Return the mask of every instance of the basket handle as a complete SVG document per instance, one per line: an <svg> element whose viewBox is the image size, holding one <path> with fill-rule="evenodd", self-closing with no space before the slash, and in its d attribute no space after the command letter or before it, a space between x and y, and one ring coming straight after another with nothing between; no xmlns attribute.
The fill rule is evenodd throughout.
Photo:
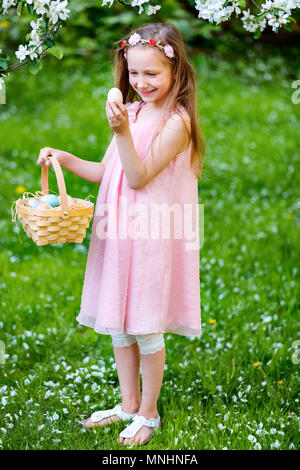
<svg viewBox="0 0 300 470"><path fill-rule="evenodd" d="M68 214L68 204L66 188L63 173L57 157L53 156L47 157L50 159L54 169L57 181L59 191L61 207L62 207L62 215L67 216ZM42 166L41 180L42 194L43 195L49 194L48 181L48 166Z"/></svg>

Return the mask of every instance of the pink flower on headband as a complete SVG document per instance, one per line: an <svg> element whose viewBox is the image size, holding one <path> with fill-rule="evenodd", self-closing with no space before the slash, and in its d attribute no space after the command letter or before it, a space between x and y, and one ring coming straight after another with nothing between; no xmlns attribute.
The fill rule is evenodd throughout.
<svg viewBox="0 0 300 470"><path fill-rule="evenodd" d="M172 46L168 44L164 46L161 45L161 40L157 41L150 37L148 40L144 39L141 38L140 34L136 33L134 33L129 37L128 42L130 46L134 46L141 42L141 43L145 44L146 43L153 47L157 47L164 51L165 55L170 58L175 58L175 56L174 51ZM124 39L122 42L122 48L125 48L127 43ZM124 53L125 59L126 57L125 53Z"/></svg>
<svg viewBox="0 0 300 470"><path fill-rule="evenodd" d="M174 51L172 46L170 45L166 45L165 47L164 45L164 50L167 57L172 58L174 57Z"/></svg>
<svg viewBox="0 0 300 470"><path fill-rule="evenodd" d="M141 37L138 33L134 33L134 34L130 36L129 41L128 41L131 46L135 46L141 39Z"/></svg>

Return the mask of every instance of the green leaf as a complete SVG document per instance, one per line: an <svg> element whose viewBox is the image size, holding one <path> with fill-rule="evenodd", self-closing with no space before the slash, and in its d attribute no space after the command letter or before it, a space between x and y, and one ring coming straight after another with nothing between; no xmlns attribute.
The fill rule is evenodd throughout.
<svg viewBox="0 0 300 470"><path fill-rule="evenodd" d="M29 4L27 3L26 5L29 13L32 15L34 13L33 4Z"/></svg>
<svg viewBox="0 0 300 470"><path fill-rule="evenodd" d="M287 19L289 19L291 22L296 23L296 20L292 17L289 16Z"/></svg>
<svg viewBox="0 0 300 470"><path fill-rule="evenodd" d="M57 59L61 60L63 56L63 51L62 47L58 46L56 46L47 50L47 53L49 53L56 57Z"/></svg>
<svg viewBox="0 0 300 470"><path fill-rule="evenodd" d="M44 33L47 33L49 23L49 19L47 16L44 21Z"/></svg>
<svg viewBox="0 0 300 470"><path fill-rule="evenodd" d="M34 74L34 75L38 73L43 67L43 66L42 62L35 59L30 63L29 68L30 73Z"/></svg>
<svg viewBox="0 0 300 470"><path fill-rule="evenodd" d="M2 70L6 70L8 67L8 66L5 60L0 60L0 66Z"/></svg>
<svg viewBox="0 0 300 470"><path fill-rule="evenodd" d="M257 16L260 22L261 21L262 21L269 12L268 11L264 11L266 12L258 13Z"/></svg>
<svg viewBox="0 0 300 470"><path fill-rule="evenodd" d="M254 33L253 37L255 38L253 39L258 39L261 35L261 31L258 27Z"/></svg>
<svg viewBox="0 0 300 470"><path fill-rule="evenodd" d="M238 0L238 2L241 8L245 8L246 6L246 0Z"/></svg>
<svg viewBox="0 0 300 470"><path fill-rule="evenodd" d="M23 1L21 1L18 3L17 10L17 15L20 16L21 16L22 12L23 5Z"/></svg>
<svg viewBox="0 0 300 470"><path fill-rule="evenodd" d="M53 39L49 38L47 38L44 42L44 43L47 47L51 48L55 46L55 43Z"/></svg>
<svg viewBox="0 0 300 470"><path fill-rule="evenodd" d="M52 48L50 47L54 47L55 43L54 39L54 35L51 33L49 33L45 35L44 43L47 47Z"/></svg>

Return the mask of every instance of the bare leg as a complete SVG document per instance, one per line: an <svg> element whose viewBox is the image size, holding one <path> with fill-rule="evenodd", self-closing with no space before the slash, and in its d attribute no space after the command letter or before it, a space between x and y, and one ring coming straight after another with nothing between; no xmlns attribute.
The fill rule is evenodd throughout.
<svg viewBox="0 0 300 470"><path fill-rule="evenodd" d="M165 360L165 346L163 349L153 354L141 355L142 365L142 399L138 414L145 417L147 419L158 418L157 403L160 392L163 379ZM146 441L149 436L153 433L153 429L143 426L137 433L135 436L129 439L120 437L119 439L122 444L141 444Z"/></svg>
<svg viewBox="0 0 300 470"><path fill-rule="evenodd" d="M140 362L140 354L138 344L135 343L128 347L114 347L114 352L118 375L122 397L122 410L128 413L134 413L138 411L141 399L140 396L140 380L139 376Z"/></svg>
<svg viewBox="0 0 300 470"><path fill-rule="evenodd" d="M116 364L122 397L122 410L127 413L134 413L139 410L140 402L140 381L139 376L140 360L140 356L138 344L135 343L127 347L113 347ZM109 424L114 421L121 421L118 416L115 415L108 418L106 418L95 424L89 418L85 424L87 428L96 425L104 426L104 425Z"/></svg>

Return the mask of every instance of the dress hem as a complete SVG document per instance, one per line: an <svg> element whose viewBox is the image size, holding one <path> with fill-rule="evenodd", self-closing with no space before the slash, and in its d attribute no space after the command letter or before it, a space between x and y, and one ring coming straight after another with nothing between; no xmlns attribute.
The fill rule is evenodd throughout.
<svg viewBox="0 0 300 470"><path fill-rule="evenodd" d="M149 331L145 332L131 331L123 331L118 328L108 328L100 329L95 326L95 318L85 316L81 317L77 316L76 319L81 325L93 328L96 333L108 335L117 335L124 334L137 335L152 334L150 333L164 334L171 333L189 337L198 337L202 335L202 328L195 329L186 327L172 326L167 326L164 331Z"/></svg>

